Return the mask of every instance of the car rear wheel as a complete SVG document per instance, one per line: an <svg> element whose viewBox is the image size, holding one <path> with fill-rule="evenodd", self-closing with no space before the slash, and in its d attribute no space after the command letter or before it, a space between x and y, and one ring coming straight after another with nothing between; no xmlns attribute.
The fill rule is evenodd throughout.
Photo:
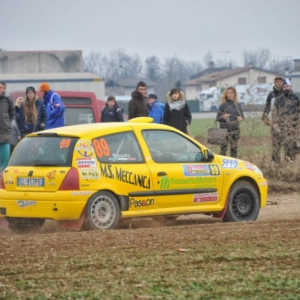
<svg viewBox="0 0 300 300"><path fill-rule="evenodd" d="M104 192L99 192L94 195L89 199L86 210L85 224L85 228L89 230L97 230L101 229L104 230L109 229L113 229L117 226L121 216L120 207L118 202L116 198L113 194L109 192L103 191Z"/></svg>
<svg viewBox="0 0 300 300"><path fill-rule="evenodd" d="M8 218L9 223L8 227L13 231L17 233L30 233L37 232L43 225L45 221L45 219L31 218Z"/></svg>
<svg viewBox="0 0 300 300"><path fill-rule="evenodd" d="M222 221L229 222L248 221L252 221L256 220L259 212L260 204L260 199L257 191L253 185L246 181L238 181L232 186L230 190L226 212Z"/></svg>

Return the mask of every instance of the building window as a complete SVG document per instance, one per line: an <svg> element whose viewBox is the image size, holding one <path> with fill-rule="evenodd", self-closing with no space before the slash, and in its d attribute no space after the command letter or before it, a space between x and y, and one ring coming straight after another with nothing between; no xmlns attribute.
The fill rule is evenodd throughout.
<svg viewBox="0 0 300 300"><path fill-rule="evenodd" d="M240 78L238 78L238 85L245 85L246 83L246 78L244 77Z"/></svg>
<svg viewBox="0 0 300 300"><path fill-rule="evenodd" d="M265 84L266 82L266 76L262 76L264 77L258 77L258 83L261 84Z"/></svg>

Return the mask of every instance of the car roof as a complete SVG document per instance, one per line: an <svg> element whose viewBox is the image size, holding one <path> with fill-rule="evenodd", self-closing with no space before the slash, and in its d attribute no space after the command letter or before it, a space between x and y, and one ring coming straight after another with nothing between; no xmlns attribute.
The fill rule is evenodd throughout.
<svg viewBox="0 0 300 300"><path fill-rule="evenodd" d="M170 129L170 127L166 125L159 124L153 123L153 119L148 117L141 117L139 118L132 119L127 122L116 122L96 123L82 124L60 127L51 129L30 134L29 137L36 136L59 136L82 137L88 135L93 134L93 132L102 132L107 131L107 133L112 132L118 132L118 131L122 132L132 130L133 128L154 129Z"/></svg>

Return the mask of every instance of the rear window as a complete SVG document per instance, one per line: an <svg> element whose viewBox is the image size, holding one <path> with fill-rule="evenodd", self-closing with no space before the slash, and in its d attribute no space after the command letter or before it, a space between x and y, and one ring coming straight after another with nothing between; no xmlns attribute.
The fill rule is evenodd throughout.
<svg viewBox="0 0 300 300"><path fill-rule="evenodd" d="M75 143L78 139L77 138L59 137L40 136L38 137L27 137L22 140L17 146L9 162L9 166L71 166L72 162L72 157Z"/></svg>
<svg viewBox="0 0 300 300"><path fill-rule="evenodd" d="M66 107L65 112L65 124L66 126L79 124L94 123L95 121L94 113L92 108L85 108L81 107L75 108Z"/></svg>

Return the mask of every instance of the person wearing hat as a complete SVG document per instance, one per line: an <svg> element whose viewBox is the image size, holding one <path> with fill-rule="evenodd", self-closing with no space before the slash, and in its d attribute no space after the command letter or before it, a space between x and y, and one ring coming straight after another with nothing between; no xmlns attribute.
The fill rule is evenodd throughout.
<svg viewBox="0 0 300 300"><path fill-rule="evenodd" d="M0 83L0 173L5 169L8 163L10 155L10 146L11 136L12 132L11 123L14 118L14 103L12 99L5 91L4 87L2 83Z"/></svg>
<svg viewBox="0 0 300 300"><path fill-rule="evenodd" d="M26 88L26 96L24 101L20 108L20 111L18 120L18 125L22 139L26 135L30 133L40 131L46 129L47 117L46 110L43 101L37 97L36 92L34 87L31 86Z"/></svg>
<svg viewBox="0 0 300 300"><path fill-rule="evenodd" d="M61 127L65 125L64 116L65 106L61 99L61 97L51 89L49 84L47 83L42 83L40 86L40 91L44 100L44 104L46 108L47 116L48 119L46 125L46 129Z"/></svg>
<svg viewBox="0 0 300 300"><path fill-rule="evenodd" d="M152 118L154 123L158 123L162 124L163 122L164 111L165 105L159 101L157 96L154 94L150 94L148 95L147 104L148 102L149 111L148 116Z"/></svg>
<svg viewBox="0 0 300 300"><path fill-rule="evenodd" d="M103 109L101 115L101 122L122 122L124 121L123 116L123 112L122 108L119 107L114 96L108 96L107 101L104 108Z"/></svg>
<svg viewBox="0 0 300 300"><path fill-rule="evenodd" d="M281 76L276 76L274 80L274 84L273 89L268 95L266 101L265 107L263 112L262 119L265 124L265 125L270 126L271 124L268 116L271 111L272 103L273 98L275 100L274 101L283 94L283 82L284 78ZM272 126L271 125L271 130L272 150L272 156L271 158L273 162L277 162L278 156L278 146L280 149L280 137L277 131L276 132Z"/></svg>
<svg viewBox="0 0 300 300"><path fill-rule="evenodd" d="M292 92L291 87L290 78L285 78L283 81L283 94L275 99L274 106L272 110L272 127L275 132L277 132L278 138L275 160L274 158L275 163L280 163L280 152L281 146L283 146L285 155L285 161L291 163L295 160L296 156L296 150L297 146L296 143L298 132L300 117L300 104L299 97Z"/></svg>

